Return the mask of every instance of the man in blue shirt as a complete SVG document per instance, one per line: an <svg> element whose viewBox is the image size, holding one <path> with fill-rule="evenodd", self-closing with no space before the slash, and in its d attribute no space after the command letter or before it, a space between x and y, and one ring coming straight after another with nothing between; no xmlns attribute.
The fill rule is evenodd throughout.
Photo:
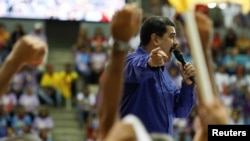
<svg viewBox="0 0 250 141"><path fill-rule="evenodd" d="M171 61L171 54L177 45L175 25L167 17L154 16L145 20L141 28L140 36L141 40L141 44L136 51L130 54L126 57L125 74L125 83L124 92L121 103L120 111L121 113L121 118L129 114L135 114L143 123L148 131L149 132L165 133L172 134L173 130L173 118L177 117L180 118L187 118L195 103L195 92L193 83L189 78L194 75L195 71L194 67L190 63L186 63L183 67L179 61L178 64L183 79L181 88L179 90L171 79L171 77L166 69L165 64Z"/></svg>

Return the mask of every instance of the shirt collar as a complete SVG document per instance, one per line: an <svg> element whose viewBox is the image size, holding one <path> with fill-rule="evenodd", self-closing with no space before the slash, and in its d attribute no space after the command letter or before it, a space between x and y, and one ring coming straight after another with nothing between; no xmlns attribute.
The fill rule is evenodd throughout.
<svg viewBox="0 0 250 141"><path fill-rule="evenodd" d="M150 54L141 46L139 46L136 50L137 53L144 54Z"/></svg>

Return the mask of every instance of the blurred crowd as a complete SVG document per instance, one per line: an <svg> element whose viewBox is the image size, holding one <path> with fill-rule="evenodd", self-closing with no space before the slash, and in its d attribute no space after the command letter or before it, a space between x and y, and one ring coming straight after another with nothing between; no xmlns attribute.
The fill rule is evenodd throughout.
<svg viewBox="0 0 250 141"><path fill-rule="evenodd" d="M37 134L46 141L52 140L51 135L51 131L54 127L53 120L50 116L46 108L40 108L44 105L59 106L68 105L69 101L73 101L73 105L76 109L79 122L79 128L85 128L89 141L95 140L98 121L96 114L96 104L98 99L97 95L99 91L96 93L91 91L90 85L95 85L100 87L101 76L107 62L110 48L112 45L112 38L104 34L103 29L97 26L94 33L91 37L87 28L81 28L79 32L75 43L69 49L73 54L75 60L73 64L65 64L64 70L54 71L54 64L47 64L48 60L45 58L44 63L37 67L31 66L26 66L19 71L13 78L8 89L0 100L0 137L5 137L31 132ZM213 57L214 69L214 75L219 92L219 96L222 101L228 108L231 114L230 120L230 124L250 124L250 33L250 13L244 14L240 12L240 6L229 3L226 3L224 9L218 6L211 8L201 5L197 6L196 10L204 12L213 19L215 29L211 48ZM187 61L192 61L189 44L185 36L179 23L183 21L183 17L177 13L168 1L154 0L150 0L145 4L144 11L144 19L152 15L160 15L165 16L176 22L177 36L179 43L179 48L182 50ZM0 64L3 62L17 40L25 34L30 34L47 41L46 34L41 31L42 27L39 23L34 25L34 30L28 33L22 29L22 25L18 25L14 27L12 32L6 30L4 24L0 24ZM188 119L175 119L174 126L174 136L177 141L190 141L194 135L193 122L194 117L196 113L195 107ZM177 65L176 67L175 60L167 65L169 72L177 86L181 86L181 78ZM137 34L130 42L132 50L138 46L140 41ZM79 87L77 84L78 80L84 83ZM217 13L222 16L213 16ZM219 19L216 17L225 17Z"/></svg>
<svg viewBox="0 0 250 141"><path fill-rule="evenodd" d="M108 37L104 36L103 30L99 27L97 27L93 36L90 39L85 29L81 29L78 34L76 41L69 49L69 52L72 52L75 61L72 63L65 62L63 70L55 70L55 64L49 64L47 58L50 51L49 49L42 64L36 65L27 65L22 68L15 74L10 83L8 88L0 100L0 104L3 108L2 112L4 120L1 126L3 130L1 137L5 137L9 136L8 130L11 128L13 132L18 134L27 133L26 131L18 131L13 126L13 118L18 112L19 107L23 108L21 119L23 119L23 114L27 115L27 122L23 121L19 123L18 128L29 128L29 130L35 130L37 125L33 125L33 120L36 124L36 117L40 116L38 109L45 106L46 107L50 106L57 107L66 107L66 108L74 106L79 122L80 128L87 127L86 132L92 137L93 130L97 128L97 120L95 108L96 98L96 93L90 92L90 85L94 85L98 87L100 77L105 67L106 62L108 58ZM7 31L4 24L0 24L0 65L7 57L17 40L23 36L28 34L39 38L46 42L47 42L47 37L44 31L41 23L35 23L34 26L33 31L26 33L20 24L13 28L13 32ZM47 141L52 140L51 131L54 126L52 118L47 128L44 124L38 125L45 129L43 130L39 130L38 135L44 136L46 130L46 137L49 130ZM80 81L82 85L79 88L77 84ZM47 122L47 118L43 120Z"/></svg>

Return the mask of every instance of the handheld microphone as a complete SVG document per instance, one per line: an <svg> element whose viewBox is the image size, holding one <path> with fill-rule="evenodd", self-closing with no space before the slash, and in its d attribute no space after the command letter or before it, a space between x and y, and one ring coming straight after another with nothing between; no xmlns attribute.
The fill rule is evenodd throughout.
<svg viewBox="0 0 250 141"><path fill-rule="evenodd" d="M183 56L183 52L182 54L181 51L177 49L176 48L173 52L175 56L176 59L181 62L183 66L187 63L186 62ZM190 79L193 83L194 84L195 83L194 78L194 76L191 76Z"/></svg>

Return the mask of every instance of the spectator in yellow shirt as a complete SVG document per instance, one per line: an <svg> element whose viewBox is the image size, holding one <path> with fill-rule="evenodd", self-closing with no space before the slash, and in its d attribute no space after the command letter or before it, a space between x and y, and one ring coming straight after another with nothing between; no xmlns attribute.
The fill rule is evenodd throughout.
<svg viewBox="0 0 250 141"><path fill-rule="evenodd" d="M3 48L1 47L6 47L8 41L10 37L10 35L8 31L6 31L4 24L1 24L0 22L0 45L1 43L0 47Z"/></svg>
<svg viewBox="0 0 250 141"><path fill-rule="evenodd" d="M62 94L63 98L65 99L66 105L70 103L66 103L71 100L71 97L74 97L76 93L76 80L78 79L78 75L76 71L73 71L72 66L71 64L66 64L64 70L58 74L59 84L58 82L59 86L59 89Z"/></svg>
<svg viewBox="0 0 250 141"><path fill-rule="evenodd" d="M43 75L42 73L42 76L40 84L40 90L39 88L38 93L42 101L42 103L44 103L52 105L61 105L62 102L61 95L59 87L59 82L60 82L59 78L61 78L58 76L60 75L55 72L54 73L54 69L52 65L47 65L46 68L46 73L45 71Z"/></svg>
<svg viewBox="0 0 250 141"><path fill-rule="evenodd" d="M9 41L10 35L8 31L6 31L4 24L1 24L0 22L0 63L1 65L1 61L2 63L7 55L7 47L6 49L7 45L8 41Z"/></svg>

